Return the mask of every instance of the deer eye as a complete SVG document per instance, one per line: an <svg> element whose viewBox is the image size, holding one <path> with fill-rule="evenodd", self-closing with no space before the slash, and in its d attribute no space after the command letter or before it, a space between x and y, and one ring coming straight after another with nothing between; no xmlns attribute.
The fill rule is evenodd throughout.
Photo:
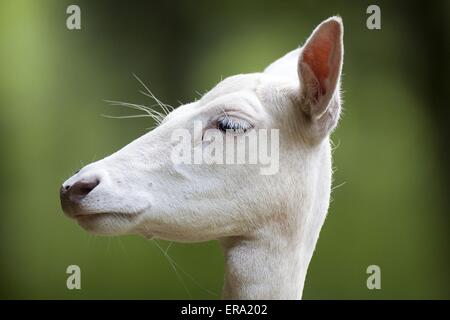
<svg viewBox="0 0 450 320"><path fill-rule="evenodd" d="M218 129L225 133L240 134L245 133L253 127L251 124L244 120L240 119L233 118L228 116L224 116L220 118L219 118L217 122L217 129Z"/></svg>

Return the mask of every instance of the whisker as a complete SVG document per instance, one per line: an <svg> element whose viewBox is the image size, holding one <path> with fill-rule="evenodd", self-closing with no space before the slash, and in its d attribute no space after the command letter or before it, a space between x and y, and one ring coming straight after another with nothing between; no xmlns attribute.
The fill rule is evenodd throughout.
<svg viewBox="0 0 450 320"><path fill-rule="evenodd" d="M174 110L174 108L172 106L164 104L157 104L153 106L157 106L161 107L161 108L166 115L170 113L170 112ZM154 96L147 93L141 90L139 90L139 94L140 93L150 98L155 99L155 97ZM157 101L159 101L158 99Z"/></svg>
<svg viewBox="0 0 450 320"><path fill-rule="evenodd" d="M170 109L172 110L175 109L171 106L160 101L150 90L145 84L137 75L133 73L133 75L140 84L144 87L147 92L147 93L140 91L142 93L147 96L151 98L164 110L165 110L166 114L168 114Z"/></svg>
<svg viewBox="0 0 450 320"><path fill-rule="evenodd" d="M171 241L168 246L167 246L165 250L166 254L168 254L168 252L173 243L173 241Z"/></svg>
<svg viewBox="0 0 450 320"><path fill-rule="evenodd" d="M163 254L171 266L175 273L177 277L188 294L191 299L192 299L192 296L185 283L178 271L173 261L168 255L161 247L158 242L154 239L152 239L152 241Z"/></svg>
<svg viewBox="0 0 450 320"><path fill-rule="evenodd" d="M116 106L121 106L128 107L134 109L140 110L150 114L155 114L163 117L165 116L164 114L153 109L152 110L150 105L150 107L133 103L120 101L108 100L103 100L111 105Z"/></svg>
<svg viewBox="0 0 450 320"><path fill-rule="evenodd" d="M156 121L158 125L162 122L165 116L165 115L159 112L149 108L149 107L137 104L120 101L104 100L106 102L114 106L122 106L126 107L145 112L146 113L148 117L150 117ZM123 116L126 117L128 116Z"/></svg>
<svg viewBox="0 0 450 320"><path fill-rule="evenodd" d="M331 188L331 192L332 192L337 189L345 185L346 183L346 181L343 182Z"/></svg>
<svg viewBox="0 0 450 320"><path fill-rule="evenodd" d="M100 116L106 117L104 118L119 119L137 118L147 117L151 117L152 119L152 116L145 114L132 115L126 116L115 116L103 114Z"/></svg>
<svg viewBox="0 0 450 320"><path fill-rule="evenodd" d="M337 144L336 142L335 144L334 140L330 139L330 141L332 148L332 150L333 154L335 150L340 147L341 141L342 140L338 140Z"/></svg>
<svg viewBox="0 0 450 320"><path fill-rule="evenodd" d="M181 267L180 266L173 258L169 256L167 252L170 247L171 247L172 243L173 242L171 242L166 249L164 252L159 244L157 244L161 251L165 256L168 260L172 262L174 266L178 267L179 270L186 276L199 288L203 290L207 293L213 296L217 297L220 296L216 293L206 288L202 285L190 274ZM152 240L156 243L157 243L155 239L150 239Z"/></svg>
<svg viewBox="0 0 450 320"><path fill-rule="evenodd" d="M119 119L127 119L148 117L153 119L156 123L158 127L167 115L174 110L174 107L169 105L162 102L156 97L139 77L135 74L132 74L135 78L142 86L146 91L139 90L140 93L152 99L156 103L150 106L121 101L107 100L103 100L111 105L117 106L121 106L141 111L145 113L144 115L139 114L135 115L115 116L102 114L102 116L106 118ZM161 112L153 109L155 107L161 108Z"/></svg>

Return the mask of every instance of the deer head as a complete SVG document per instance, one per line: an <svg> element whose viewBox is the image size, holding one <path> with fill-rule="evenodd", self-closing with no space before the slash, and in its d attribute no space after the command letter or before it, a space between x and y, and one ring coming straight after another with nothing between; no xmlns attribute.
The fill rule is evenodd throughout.
<svg viewBox="0 0 450 320"><path fill-rule="evenodd" d="M232 76L222 81L197 101L183 105L169 113L158 127L137 139L110 156L86 166L62 184L60 194L63 211L88 231L100 234L138 234L177 241L204 241L214 239L230 239L234 237L266 237L283 239L292 234L290 241L302 241L308 243L308 250L312 252L328 208L331 183L331 158L329 135L337 124L340 112L340 78L343 60L343 29L340 17L332 17L319 25L302 47L289 53L266 68L265 72ZM208 136L225 137L237 144L244 142L251 133L263 130L278 130L280 139L272 139L271 143L279 143L278 150L279 170L270 174L262 174L258 164L180 163L172 159L179 145L173 138L174 132L181 130L190 134L192 153L206 149L211 141ZM246 146L247 157L256 150Z"/></svg>

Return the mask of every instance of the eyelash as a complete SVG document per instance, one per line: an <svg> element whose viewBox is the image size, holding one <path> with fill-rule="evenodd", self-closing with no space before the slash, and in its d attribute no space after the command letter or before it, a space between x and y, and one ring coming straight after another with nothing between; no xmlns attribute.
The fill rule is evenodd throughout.
<svg viewBox="0 0 450 320"><path fill-rule="evenodd" d="M240 134L245 133L253 127L251 124L243 120L230 118L229 116L225 116L217 120L217 129L221 130L223 132L232 131L232 133L236 134Z"/></svg>

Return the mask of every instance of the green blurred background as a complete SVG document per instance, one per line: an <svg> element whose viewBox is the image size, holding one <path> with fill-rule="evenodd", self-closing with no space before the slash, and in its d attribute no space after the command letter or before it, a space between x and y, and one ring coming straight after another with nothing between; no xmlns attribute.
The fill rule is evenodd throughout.
<svg viewBox="0 0 450 320"><path fill-rule="evenodd" d="M260 71L272 61L301 44L319 22L333 14L341 14L345 24L344 116L332 139L338 146L334 152L336 172L332 204L309 270L304 293L306 299L450 298L450 258L448 182L450 178L448 123L450 116L447 99L449 66L449 2L403 3L376 1L381 8L382 29L370 31L366 27L368 1L160 1L32 1L2 0L0 7L0 298L63 299L94 298L198 298L219 299L223 280L223 257L217 242L197 244L172 244L167 252L182 269L178 275L155 244L137 236L109 238L91 236L61 213L58 194L59 185L82 165L106 156L147 131L153 124L148 119L118 120L104 118L100 114L123 115L131 111L105 105L102 99L123 100L149 104L153 103L138 93L139 85L131 73L139 75L160 99L172 105L190 101L225 77L233 74ZM82 31L69 31L66 27L66 8L70 3L81 6ZM82 290L69 291L66 287L66 266L78 264L82 271ZM372 264L380 265L382 273L382 290L366 289L366 267ZM158 241L163 250L171 243Z"/></svg>

